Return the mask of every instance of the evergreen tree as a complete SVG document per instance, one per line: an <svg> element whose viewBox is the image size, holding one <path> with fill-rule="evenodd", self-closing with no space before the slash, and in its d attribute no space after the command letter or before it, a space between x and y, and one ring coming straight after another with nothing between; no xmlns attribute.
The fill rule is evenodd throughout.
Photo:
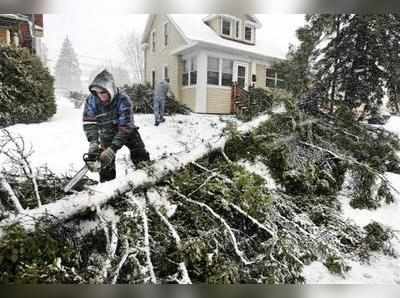
<svg viewBox="0 0 400 298"><path fill-rule="evenodd" d="M56 81L56 88L66 89L70 91L79 91L82 89L81 78L81 71L79 66L79 62L76 54L68 37L66 37L63 43L62 49L56 65L55 75Z"/></svg>
<svg viewBox="0 0 400 298"><path fill-rule="evenodd" d="M387 76L386 86L388 91L389 107L391 111L400 114L400 61L399 57L400 53L399 49L400 21L400 14L390 14L386 19L380 18L378 20L381 26L386 26L387 21L391 23L387 30L381 30L382 39L385 43L381 50L382 50L384 55L388 57L386 65L384 66L387 71L388 78Z"/></svg>
<svg viewBox="0 0 400 298"><path fill-rule="evenodd" d="M301 44L297 48L290 44L289 52L286 59L275 64L274 68L282 77L286 81L287 90L291 92L296 98L300 97L309 91L312 78L310 63L314 48L321 35L321 31L317 29L322 25L318 23L322 19L312 19L313 17L309 15L305 17L307 24L296 31L296 35Z"/></svg>
<svg viewBox="0 0 400 298"><path fill-rule="evenodd" d="M33 123L45 121L55 114L56 110L56 106L54 94L54 80L47 69L37 56L33 55L26 49L12 47L0 44L0 127L11 125L17 123Z"/></svg>
<svg viewBox="0 0 400 298"><path fill-rule="evenodd" d="M306 17L306 26L298 30L297 34L301 44L298 49L290 52L288 61L284 62L286 77L289 88L297 98L303 95L317 101L324 108L332 112L339 106L343 104L353 111L362 109L361 119L368 113L372 114L376 113L382 102L386 89L394 102L399 101L399 83L398 68L400 61L398 48L400 41L400 35L399 16L391 14L379 15L351 15L347 14L335 15L325 15L311 15Z"/></svg>
<svg viewBox="0 0 400 298"><path fill-rule="evenodd" d="M326 99L330 102L330 108L333 112L333 106L341 102L352 110L361 107L363 112L359 119L363 119L366 113L376 114L381 105L385 92L385 85L387 88L394 73L393 65L399 65L398 47L400 40L400 28L394 20L398 20L398 16L388 15L344 15L330 16L331 22L326 22L326 27L324 31L327 42L322 48L314 66L316 73L315 80L328 87Z"/></svg>

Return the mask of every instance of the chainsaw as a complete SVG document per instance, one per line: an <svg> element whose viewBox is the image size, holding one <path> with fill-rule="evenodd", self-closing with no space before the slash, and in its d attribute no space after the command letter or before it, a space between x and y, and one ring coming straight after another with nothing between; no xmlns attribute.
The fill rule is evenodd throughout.
<svg viewBox="0 0 400 298"><path fill-rule="evenodd" d="M86 174L89 171L95 172L99 172L101 168L101 163L99 159L100 154L101 153L98 152L94 153L85 153L83 156L83 160L85 164L72 178L70 182L64 187L64 192L66 193L70 191Z"/></svg>

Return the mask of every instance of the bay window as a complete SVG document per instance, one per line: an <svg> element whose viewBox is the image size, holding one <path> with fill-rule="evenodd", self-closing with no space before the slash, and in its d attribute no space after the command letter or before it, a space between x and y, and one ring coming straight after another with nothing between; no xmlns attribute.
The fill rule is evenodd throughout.
<svg viewBox="0 0 400 298"><path fill-rule="evenodd" d="M182 82L182 86L188 86L189 82L189 73L188 62L187 60L183 60L183 67Z"/></svg>
<svg viewBox="0 0 400 298"><path fill-rule="evenodd" d="M208 57L207 66L207 84L214 85L219 85L219 59L217 58L212 57Z"/></svg>
<svg viewBox="0 0 400 298"><path fill-rule="evenodd" d="M190 85L195 85L197 82L197 65L196 56L189 60L191 60L190 73Z"/></svg>
<svg viewBox="0 0 400 298"><path fill-rule="evenodd" d="M232 86L233 72L233 61L231 60L222 59L222 80L221 82L222 86Z"/></svg>
<svg viewBox="0 0 400 298"><path fill-rule="evenodd" d="M187 86L196 85L197 83L197 64L196 57L191 57L193 58L184 59L183 62L183 67L182 82L182 86Z"/></svg>

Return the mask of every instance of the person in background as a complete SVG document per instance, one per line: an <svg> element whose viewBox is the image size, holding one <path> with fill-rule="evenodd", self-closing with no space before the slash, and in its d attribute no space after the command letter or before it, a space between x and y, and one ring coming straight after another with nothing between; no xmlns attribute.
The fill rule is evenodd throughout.
<svg viewBox="0 0 400 298"><path fill-rule="evenodd" d="M165 122L164 113L165 115L165 106L168 93L172 96L170 97L175 97L173 93L170 88L169 79L170 78L166 78L166 79L160 81L155 87L153 97L153 107L155 119L155 126L158 126L161 122Z"/></svg>

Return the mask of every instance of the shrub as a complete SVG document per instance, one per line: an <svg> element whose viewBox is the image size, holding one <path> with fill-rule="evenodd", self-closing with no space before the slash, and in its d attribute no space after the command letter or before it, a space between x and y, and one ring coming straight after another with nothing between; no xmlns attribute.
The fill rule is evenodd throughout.
<svg viewBox="0 0 400 298"><path fill-rule="evenodd" d="M41 122L49 119L56 112L56 108L54 92L54 80L46 67L44 67L39 58L30 54L29 50L0 45L0 127L10 125L16 123L28 123Z"/></svg>
<svg viewBox="0 0 400 298"><path fill-rule="evenodd" d="M153 91L150 85L148 83L144 84L134 84L130 86L125 85L122 91L129 95L133 102L133 109L134 113L153 113ZM177 113L182 114L186 114L190 113L190 109L184 105L172 98L168 98L166 102L166 114L173 114Z"/></svg>

